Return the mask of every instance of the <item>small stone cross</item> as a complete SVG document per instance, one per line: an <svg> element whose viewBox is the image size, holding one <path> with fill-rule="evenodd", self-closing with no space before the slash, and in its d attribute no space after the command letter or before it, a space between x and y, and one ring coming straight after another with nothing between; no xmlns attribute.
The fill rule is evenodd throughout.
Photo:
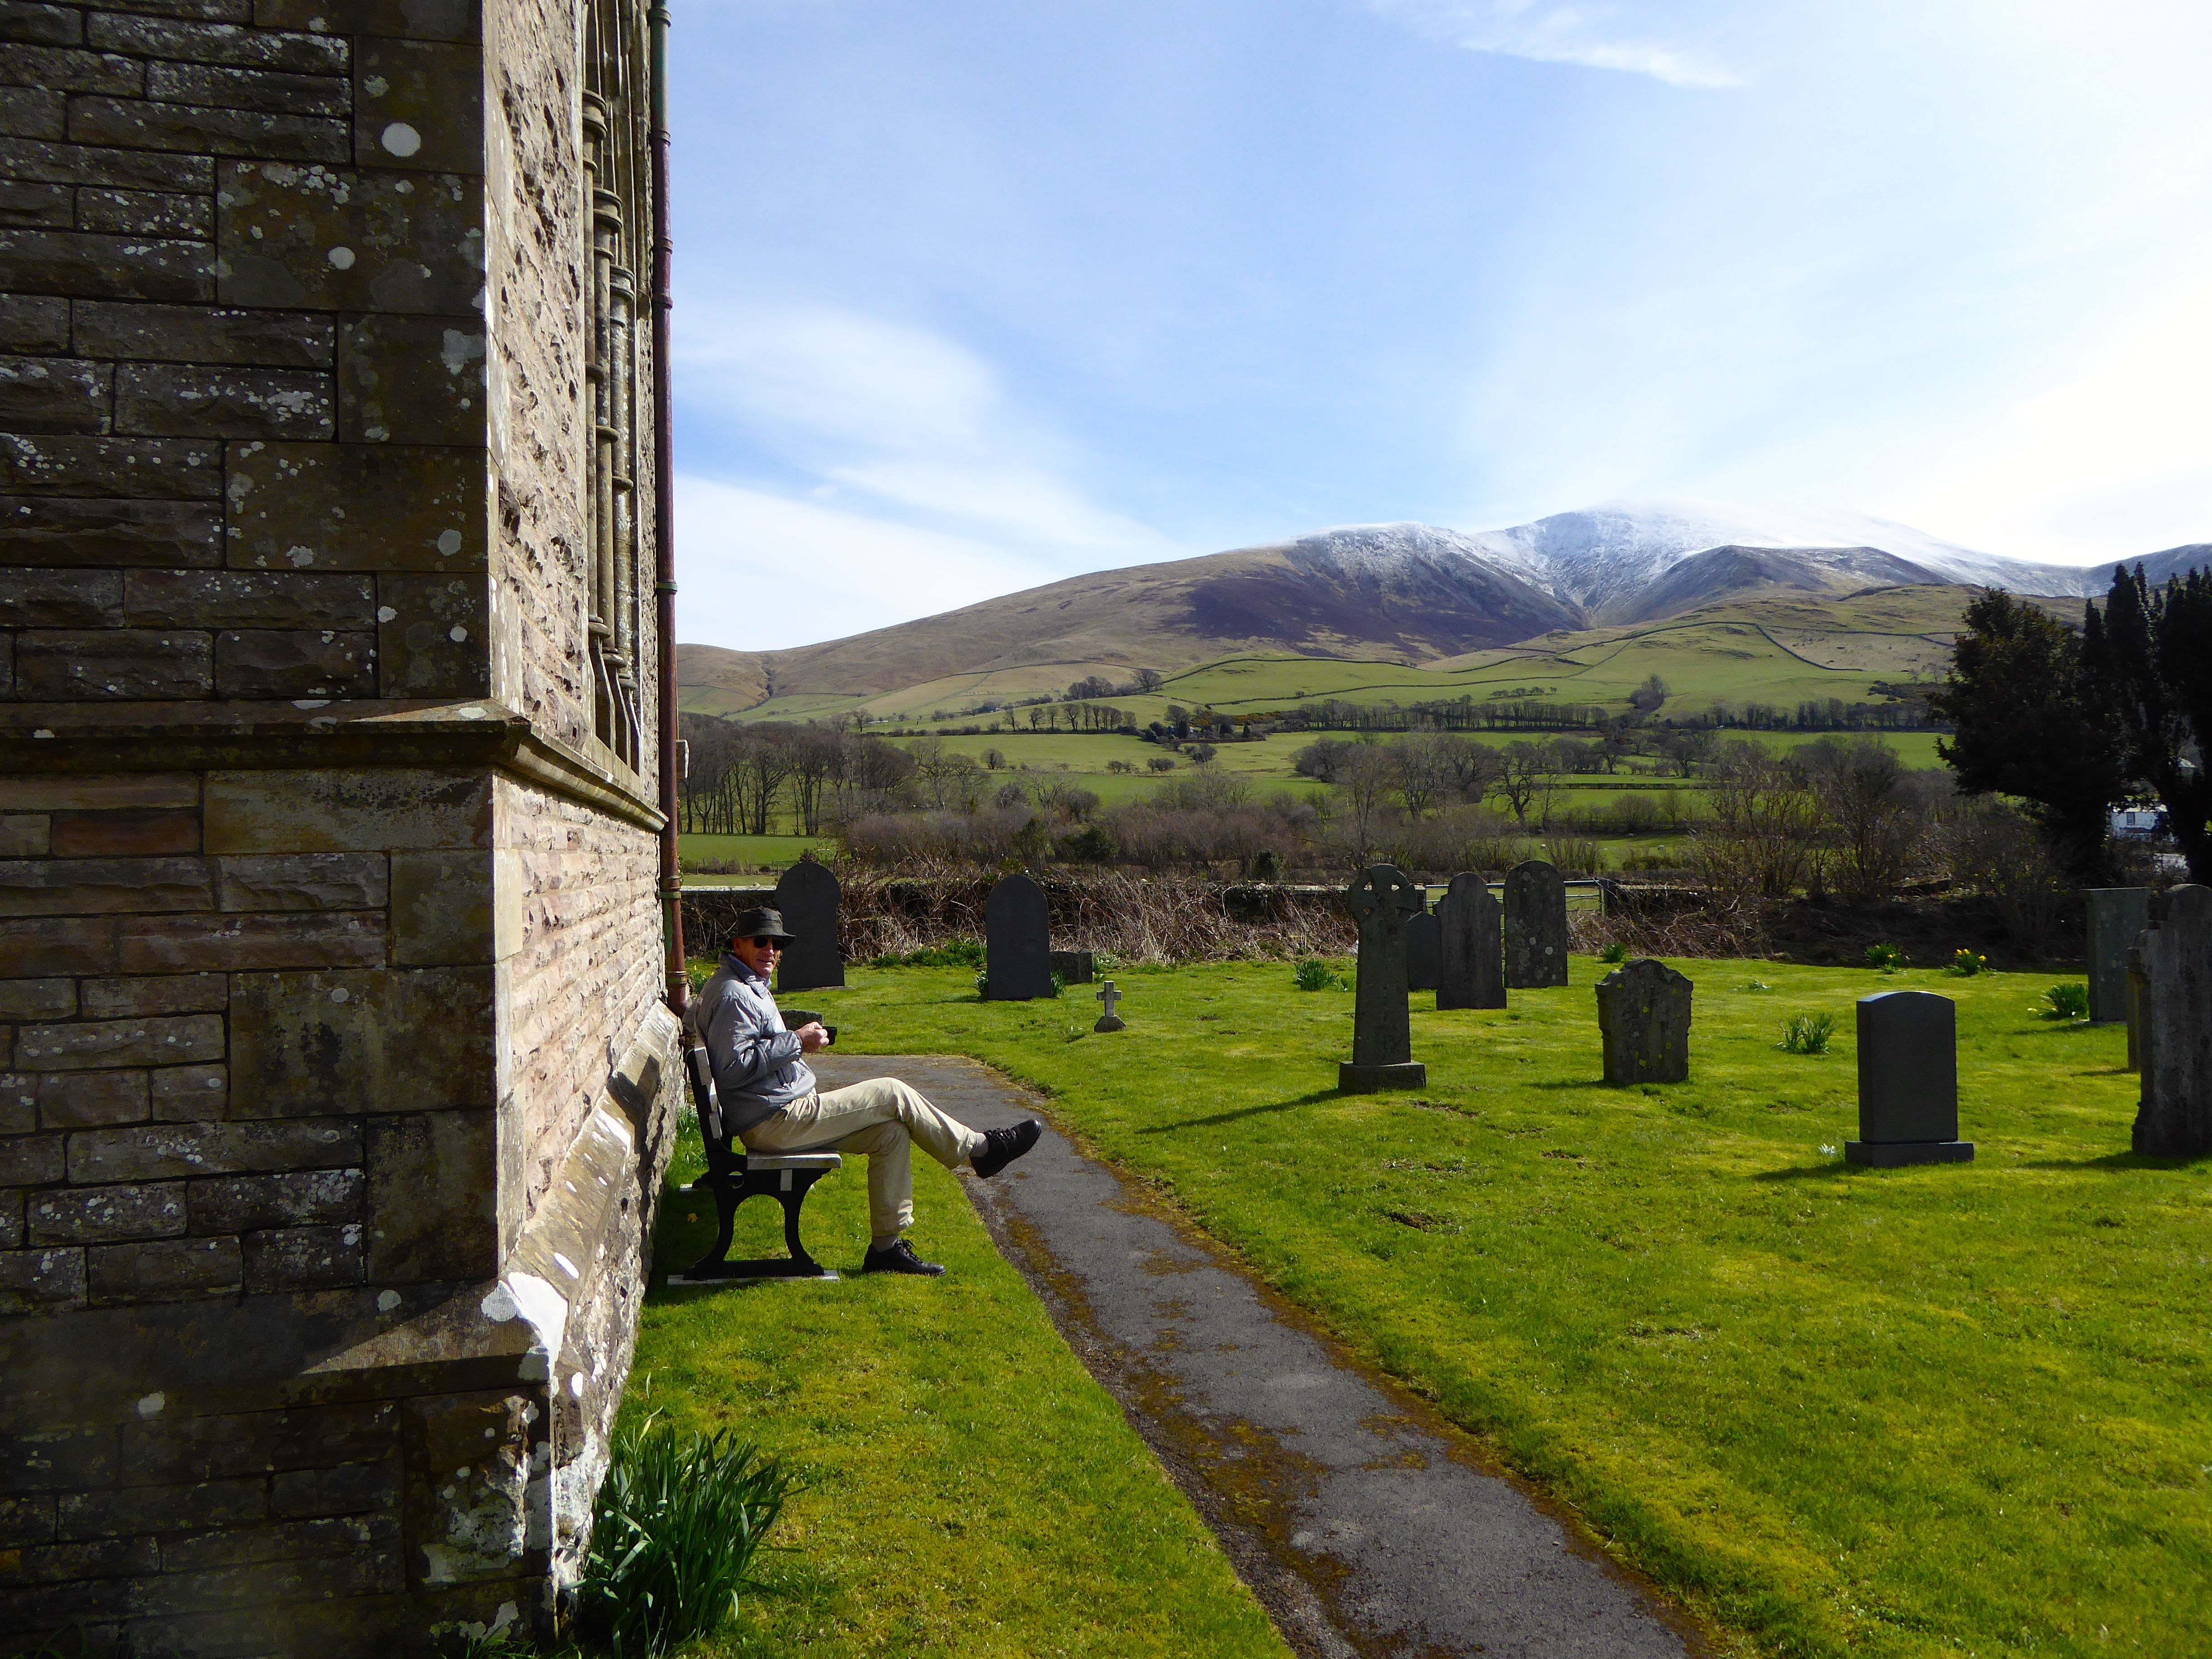
<svg viewBox="0 0 2212 1659"><path fill-rule="evenodd" d="M1121 995L1109 979L1103 983L1096 998L1103 1005L1104 1012L1094 1026L1094 1031L1101 1033L1126 1030L1126 1023L1115 1012Z"/></svg>

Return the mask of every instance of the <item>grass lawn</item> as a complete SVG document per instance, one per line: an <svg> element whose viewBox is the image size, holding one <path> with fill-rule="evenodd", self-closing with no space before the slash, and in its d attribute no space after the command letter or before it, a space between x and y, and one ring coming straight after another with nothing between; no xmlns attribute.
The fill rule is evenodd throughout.
<svg viewBox="0 0 2212 1659"><path fill-rule="evenodd" d="M885 1656L885 1659L1042 1659L1042 1656L1222 1656L1226 1659L1288 1659L1288 1651L1218 1551L1210 1533L1057 1334L1022 1279L1000 1257L955 1177L925 1158L916 1160L917 1242L950 1270L940 1280L852 1276L836 1283L660 1290L647 1301L625 1414L658 1410L680 1428L730 1426L807 1470L809 1484L770 1540L793 1553L766 1557L765 1585L705 1655ZM808 1248L841 1271L857 1265L868 1243L864 1165L858 1161L817 1188L805 1211ZM712 1240L713 1204L674 1188L703 1168L696 1128L685 1131L664 1201L659 1269L693 1261ZM780 1210L757 1200L739 1212L738 1255L782 1255Z"/></svg>
<svg viewBox="0 0 2212 1659"><path fill-rule="evenodd" d="M780 870L797 861L804 852L832 844L828 837L787 835L757 836L684 833L679 836L679 856L687 872L695 860L735 863L748 869L766 866Z"/></svg>
<svg viewBox="0 0 2212 1659"><path fill-rule="evenodd" d="M1414 1051L1431 1077L1421 1096L1338 1097L1334 1066L1349 1051L1351 997L1293 990L1286 963L1122 972L1129 1031L1093 1037L1091 1001L985 1006L956 970L855 971L851 989L814 994L854 1050L967 1052L1054 1092L1060 1121L1242 1252L1261 1275L1578 1509L1611 1546L1766 1652L1802 1656L2212 1651L2212 1340L2203 1310L2212 1249L2212 1163L2161 1164L2127 1152L2136 1092L2119 1030L2046 1023L2032 1012L2050 976L1896 975L1743 962L1683 962L1698 985L1691 1083L1622 1091L1599 1085L1591 961L1576 959L1571 988L1515 994L1510 1012L1414 1012ZM1972 1165L1861 1172L1836 1155L1855 1128L1852 999L1913 986L1959 1000L1963 1133L1980 1146ZM1790 1056L1773 1047L1784 1015L1825 1008L1838 1018L1831 1053Z"/></svg>

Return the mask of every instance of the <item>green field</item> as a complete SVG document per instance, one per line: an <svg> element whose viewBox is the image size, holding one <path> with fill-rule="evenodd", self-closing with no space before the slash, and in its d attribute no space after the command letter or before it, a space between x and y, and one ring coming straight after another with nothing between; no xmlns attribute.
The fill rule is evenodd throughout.
<svg viewBox="0 0 2212 1659"><path fill-rule="evenodd" d="M804 853L832 844L824 837L794 835L754 836L684 833L679 836L679 859L687 871L699 860L736 865L744 872L764 869L781 870L798 861Z"/></svg>
<svg viewBox="0 0 2212 1659"><path fill-rule="evenodd" d="M1400 1376L1577 1510L1610 1547L1771 1655L1890 1656L2212 1652L2212 1336L2203 1314L2212 1164L2164 1164L2127 1152L2135 1097L2121 1032L2038 1018L2044 975L1957 978L1711 961L1680 963L1698 982L1691 1083L1621 1091L1599 1084L1590 961L1576 959L1570 989L1516 993L1510 1012L1413 1014L1413 1050L1431 1078L1420 1096L1339 1097L1334 1066L1349 1051L1350 997L1295 992L1284 963L1121 972L1127 1032L1090 1036L1088 1003L983 1004L956 970L856 971L852 989L816 994L855 1050L969 1053L1053 1092L1058 1121L1159 1191L1368 1359ZM1861 1172L1836 1156L1853 1128L1852 999L1901 986L1942 990L1959 1000L1962 1130L1980 1149L1973 1164ZM1777 1050L1779 1021L1815 1009L1838 1018L1834 1049L1812 1057Z"/></svg>
<svg viewBox="0 0 2212 1659"><path fill-rule="evenodd" d="M727 1426L797 1466L806 1485L769 1540L762 1586L718 1640L686 1651L725 1659L805 1653L830 1659L1024 1659L1048 1655L1168 1659L1200 1652L1228 1659L1289 1659L1286 1650L1194 1512L1066 1346L1019 1275L998 1254L955 1177L925 1158L916 1160L917 1243L949 1268L941 1280L854 1274L834 1283L661 1289L647 1300L624 1415L631 1423L656 1410L680 1430ZM858 1160L821 1187L805 1210L808 1246L840 1269L857 1262L868 1243L865 1176ZM658 1268L694 1261L712 1240L713 1205L679 1189L704 1167L695 1126L684 1133L664 1195ZM779 1210L762 1202L739 1211L738 1255L783 1255Z"/></svg>

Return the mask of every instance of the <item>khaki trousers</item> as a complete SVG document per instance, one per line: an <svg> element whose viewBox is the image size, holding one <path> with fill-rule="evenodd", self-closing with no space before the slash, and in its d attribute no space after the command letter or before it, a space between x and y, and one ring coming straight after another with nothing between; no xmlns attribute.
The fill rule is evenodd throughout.
<svg viewBox="0 0 2212 1659"><path fill-rule="evenodd" d="M986 1145L984 1135L950 1117L908 1084L883 1077L829 1092L810 1094L740 1133L747 1149L764 1152L817 1147L867 1157L872 1244L887 1246L912 1223L911 1146L916 1143L948 1170L959 1167Z"/></svg>

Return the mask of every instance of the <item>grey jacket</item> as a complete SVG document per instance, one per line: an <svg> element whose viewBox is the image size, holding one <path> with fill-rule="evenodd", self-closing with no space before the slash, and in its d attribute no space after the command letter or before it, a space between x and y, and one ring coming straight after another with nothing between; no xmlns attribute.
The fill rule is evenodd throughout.
<svg viewBox="0 0 2212 1659"><path fill-rule="evenodd" d="M719 969L701 991L696 1018L713 1067L716 1090L728 1133L738 1134L817 1090L816 1077L805 1063L800 1039L787 1030L766 981L732 954L725 952Z"/></svg>

